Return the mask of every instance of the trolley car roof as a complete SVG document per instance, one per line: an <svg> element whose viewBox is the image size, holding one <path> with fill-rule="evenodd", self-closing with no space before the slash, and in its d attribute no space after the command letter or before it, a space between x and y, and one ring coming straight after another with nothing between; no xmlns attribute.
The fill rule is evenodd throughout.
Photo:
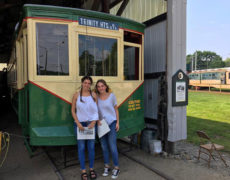
<svg viewBox="0 0 230 180"><path fill-rule="evenodd" d="M219 72L230 71L230 67L226 67L228 68L220 68L210 69L196 70L191 72L190 74L193 73L199 73L212 72Z"/></svg>
<svg viewBox="0 0 230 180"><path fill-rule="evenodd" d="M26 3L34 3L39 4L54 5L58 8L57 6L68 7L73 7L71 8L64 8L62 9L73 11L75 7L76 8L84 9L109 13L109 9L110 9L117 5L117 4L122 2L122 4L120 8L117 13L118 16L120 16L124 10L129 0L110 0L106 1L100 0L81 0L73 1L65 0L67 1L59 0L54 1L42 0L19 1L17 0L4 0L0 2L0 36L0 63L7 63L9 60L10 55L12 47L13 41L14 36L13 36L17 22L19 22L19 18L22 17L22 6ZM101 16L105 16L106 15L102 12ZM34 6L35 8L35 5L31 5L29 6ZM49 8L51 7L47 6L45 7ZM126 20L123 18L124 21L128 21ZM38 6L41 7L40 5ZM108 16L111 17L113 16Z"/></svg>
<svg viewBox="0 0 230 180"><path fill-rule="evenodd" d="M135 27L137 31L143 33L145 25L135 21L129 19L100 12L93 11L73 8L59 7L55 6L35 5L30 4L26 4L25 6L24 4L23 15L24 13L23 18L34 17L44 17L57 18L61 19L66 20L78 21L79 16L84 16L96 19L102 19L110 21L119 22L121 27L123 28L124 26L129 27L132 29Z"/></svg>

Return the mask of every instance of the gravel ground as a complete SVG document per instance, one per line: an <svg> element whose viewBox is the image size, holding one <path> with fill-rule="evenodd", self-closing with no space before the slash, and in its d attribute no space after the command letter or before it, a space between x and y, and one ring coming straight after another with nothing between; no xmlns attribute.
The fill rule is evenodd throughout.
<svg viewBox="0 0 230 180"><path fill-rule="evenodd" d="M196 164L202 167L207 167L208 169L208 164L205 160L201 159L199 160L197 159L198 155L199 147L185 141L181 141L176 144L177 153L174 155L168 155L167 153L163 153L162 156L166 158L173 159L183 160L187 162L191 162ZM218 154L215 151L214 156L216 160L211 160L210 166L209 170L216 172L222 173L225 175L229 175L230 177L230 154L225 152L221 152L222 156L225 160L228 166L227 168L221 159L220 159ZM202 152L201 157L208 159L208 156L203 153Z"/></svg>

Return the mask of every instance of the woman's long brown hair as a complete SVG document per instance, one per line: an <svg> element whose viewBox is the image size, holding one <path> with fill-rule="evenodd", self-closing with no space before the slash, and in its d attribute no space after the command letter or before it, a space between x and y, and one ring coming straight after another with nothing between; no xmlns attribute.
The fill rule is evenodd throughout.
<svg viewBox="0 0 230 180"><path fill-rule="evenodd" d="M86 80L89 80L91 82L91 86L93 84L93 80L92 79L90 76L85 76L81 79L81 83L82 83ZM81 85L80 94L80 101L84 103L84 101L82 99L82 87ZM96 101L94 97L92 96L92 92L90 88L89 92L90 90L90 94L94 101Z"/></svg>

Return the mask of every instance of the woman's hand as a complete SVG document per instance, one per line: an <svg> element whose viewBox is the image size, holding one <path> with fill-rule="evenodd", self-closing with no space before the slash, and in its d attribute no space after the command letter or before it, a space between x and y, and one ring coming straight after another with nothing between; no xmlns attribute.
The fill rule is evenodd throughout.
<svg viewBox="0 0 230 180"><path fill-rule="evenodd" d="M117 122L116 125L116 131L119 131L119 122Z"/></svg>
<svg viewBox="0 0 230 180"><path fill-rule="evenodd" d="M97 123L98 126L101 126L102 124L100 120L98 120Z"/></svg>
<svg viewBox="0 0 230 180"><path fill-rule="evenodd" d="M77 125L80 131L84 131L84 128L81 123L78 123Z"/></svg>
<svg viewBox="0 0 230 180"><path fill-rule="evenodd" d="M88 126L89 129L91 129L95 126L96 122L94 121L92 121Z"/></svg>

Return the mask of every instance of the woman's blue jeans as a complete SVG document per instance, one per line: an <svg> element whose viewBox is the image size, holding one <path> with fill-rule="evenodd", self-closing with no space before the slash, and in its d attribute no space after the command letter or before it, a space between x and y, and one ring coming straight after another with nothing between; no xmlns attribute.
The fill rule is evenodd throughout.
<svg viewBox="0 0 230 180"><path fill-rule="evenodd" d="M95 139L91 140L77 140L78 150L78 157L80 162L80 166L81 170L85 170L85 147L87 143L88 154L89 164L89 168L93 168L94 164L95 154ZM88 126L90 122L81 122L82 126L86 127L87 126ZM77 137L77 126L75 122L74 124L74 128L76 137Z"/></svg>
<svg viewBox="0 0 230 180"><path fill-rule="evenodd" d="M109 152L110 152L112 156L112 160L115 167L118 167L118 153L116 140L117 136L116 127L116 122L118 121L114 121L113 123L109 125L110 129L110 133L109 131L107 134L100 138L101 145L103 153L104 159L104 163L105 165L109 165Z"/></svg>

